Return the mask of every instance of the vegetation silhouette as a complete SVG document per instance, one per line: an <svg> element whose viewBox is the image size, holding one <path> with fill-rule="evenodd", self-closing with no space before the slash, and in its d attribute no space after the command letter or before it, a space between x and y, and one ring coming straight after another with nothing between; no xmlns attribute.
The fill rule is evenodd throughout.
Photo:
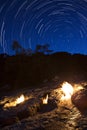
<svg viewBox="0 0 87 130"><path fill-rule="evenodd" d="M16 55L20 54L20 53L22 50L22 46L15 40L14 42L13 40L12 48L15 52Z"/></svg>
<svg viewBox="0 0 87 130"><path fill-rule="evenodd" d="M50 54L54 51L49 49L50 45L47 43L43 45L39 44L36 45L35 53L41 53L46 54Z"/></svg>
<svg viewBox="0 0 87 130"><path fill-rule="evenodd" d="M72 54L66 52L48 53L46 52L53 52L49 49L49 45L48 44L40 45L39 44L36 46L35 53L34 52L33 54L31 49L27 50L22 47L17 41L14 41L12 47L14 51L15 49L15 55L11 56L10 56L6 54L1 54L0 57L0 89L6 86L10 86L11 89L16 88L35 86L42 83L46 81L54 81L52 80L56 77L58 77L59 82L61 80L65 81L66 80L70 82L71 81L77 81L79 82L83 80L87 81L87 55L75 54L72 55ZM25 53L23 53L22 54L23 48Z"/></svg>
<svg viewBox="0 0 87 130"><path fill-rule="evenodd" d="M15 55L32 55L32 49L30 48L26 49L21 46L18 41L14 40L11 47L14 52L15 50Z"/></svg>

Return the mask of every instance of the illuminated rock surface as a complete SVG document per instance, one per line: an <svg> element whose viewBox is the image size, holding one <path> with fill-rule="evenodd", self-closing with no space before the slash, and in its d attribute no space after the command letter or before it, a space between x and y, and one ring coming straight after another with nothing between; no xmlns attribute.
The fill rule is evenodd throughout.
<svg viewBox="0 0 87 130"><path fill-rule="evenodd" d="M82 115L78 109L71 103L70 104L64 101L65 102L61 102L60 100L61 94L59 90L60 90L60 86L57 82L54 86L49 84L45 85L45 87L32 90L25 90L25 92L23 89L24 94L26 92L27 96L32 95L32 98L25 102L13 108L9 108L6 110L4 110L0 109L0 130L87 130L87 119L86 115ZM48 103L46 107L45 105L41 104L41 100L42 96L46 93L48 93ZM1 107L2 109L2 104Z"/></svg>
<svg viewBox="0 0 87 130"><path fill-rule="evenodd" d="M86 89L82 89L84 90L81 90L77 92L74 94L73 93L72 100L72 101L77 108L79 109L82 114L87 114L87 90Z"/></svg>

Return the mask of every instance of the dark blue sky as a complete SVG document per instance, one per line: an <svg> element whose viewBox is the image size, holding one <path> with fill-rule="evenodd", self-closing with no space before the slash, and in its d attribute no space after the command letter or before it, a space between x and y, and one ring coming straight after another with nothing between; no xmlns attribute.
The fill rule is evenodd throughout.
<svg viewBox="0 0 87 130"><path fill-rule="evenodd" d="M55 51L64 51L72 53L76 53L87 54L87 0L0 0L0 53L4 52L10 54L12 53L11 46L13 41L16 40L25 48L30 48L34 50L36 46L36 44L40 44L49 43L50 45L50 49L54 50Z"/></svg>

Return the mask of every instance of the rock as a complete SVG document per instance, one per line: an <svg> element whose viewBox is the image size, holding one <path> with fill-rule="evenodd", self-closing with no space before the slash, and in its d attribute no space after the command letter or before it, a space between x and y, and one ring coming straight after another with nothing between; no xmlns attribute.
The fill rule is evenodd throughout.
<svg viewBox="0 0 87 130"><path fill-rule="evenodd" d="M48 104L40 104L40 107L39 112L42 113L49 112L55 109L56 107L57 109L57 105L55 101L54 100L50 100L49 98Z"/></svg>
<svg viewBox="0 0 87 130"><path fill-rule="evenodd" d="M37 114L40 104L38 100L38 103L37 101L33 101L32 99L28 101L27 101L23 104L22 104L17 107L18 111L17 109L18 113L17 111L17 117L21 120L25 118L28 118L29 116L33 116Z"/></svg>
<svg viewBox="0 0 87 130"><path fill-rule="evenodd" d="M84 90L81 90L72 95L71 99L73 104L75 105L82 114L87 114L87 90L86 89L82 89Z"/></svg>
<svg viewBox="0 0 87 130"><path fill-rule="evenodd" d="M34 99L30 99L32 100L25 101L25 102L20 104L15 107L10 108L6 110L1 111L0 114L0 127L2 127L14 124L15 123L19 123L20 120L21 122L21 120L29 117L32 116L36 115L40 106L40 102L38 99L37 101Z"/></svg>
<svg viewBox="0 0 87 130"><path fill-rule="evenodd" d="M29 111L26 109L17 113L17 118L18 116L19 120L21 120L25 118L29 117Z"/></svg>
<svg viewBox="0 0 87 130"><path fill-rule="evenodd" d="M18 122L16 122L16 117L10 117L8 118L0 118L0 127L11 125Z"/></svg>

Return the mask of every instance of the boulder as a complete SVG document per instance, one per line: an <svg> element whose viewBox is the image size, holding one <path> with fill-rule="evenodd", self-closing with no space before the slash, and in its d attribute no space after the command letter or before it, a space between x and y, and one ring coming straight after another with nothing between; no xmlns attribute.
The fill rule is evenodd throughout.
<svg viewBox="0 0 87 130"><path fill-rule="evenodd" d="M32 116L36 115L40 106L40 102L38 99L36 102L36 100L32 98L33 99L28 100L23 103L20 104L15 107L9 108L5 110L0 111L0 127L8 126L13 124L16 123L20 122L21 120L30 117L28 116Z"/></svg>
<svg viewBox="0 0 87 130"><path fill-rule="evenodd" d="M71 98L72 102L78 109L82 114L87 114L87 89L82 89L84 90L81 90L73 94Z"/></svg>
<svg viewBox="0 0 87 130"><path fill-rule="evenodd" d="M55 109L56 107L57 109L57 105L55 101L56 100L50 100L49 98L48 104L42 104L41 102L40 107L38 112L43 113L49 112Z"/></svg>

